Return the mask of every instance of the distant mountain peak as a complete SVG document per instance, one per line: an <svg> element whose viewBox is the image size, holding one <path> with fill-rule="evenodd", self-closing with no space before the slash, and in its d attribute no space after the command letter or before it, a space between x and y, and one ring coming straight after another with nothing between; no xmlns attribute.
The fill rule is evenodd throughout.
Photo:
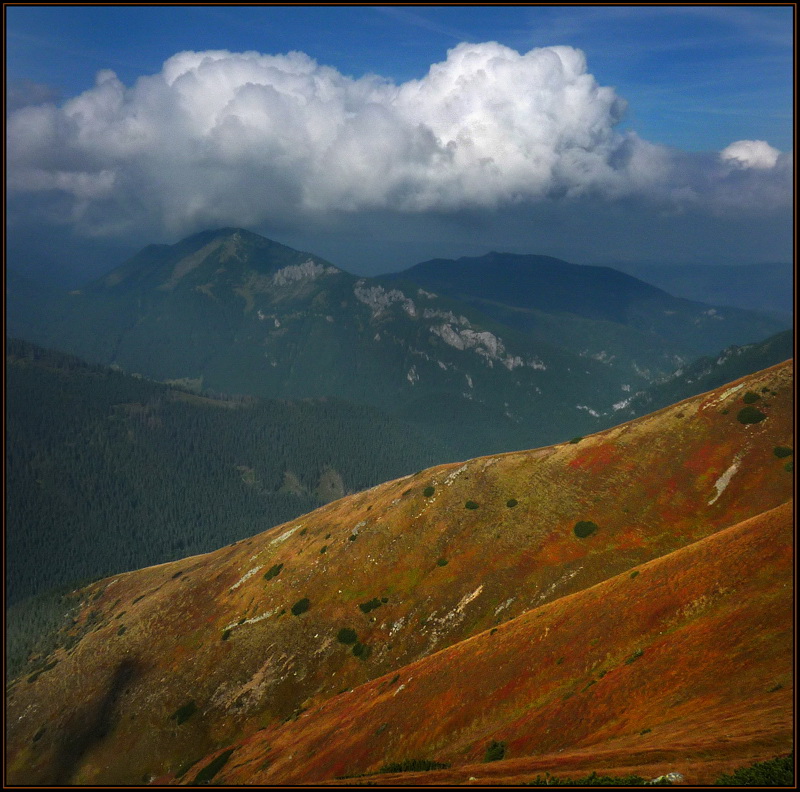
<svg viewBox="0 0 800 792"><path fill-rule="evenodd" d="M199 232L171 245L148 245L128 261L91 285L93 289L156 290L169 292L187 285L194 289L205 289L209 283L216 282L222 274L229 280L252 271L259 274L274 274L287 267L310 266L327 270L333 268L328 262L312 254L296 250L246 229L235 227L225 227Z"/></svg>

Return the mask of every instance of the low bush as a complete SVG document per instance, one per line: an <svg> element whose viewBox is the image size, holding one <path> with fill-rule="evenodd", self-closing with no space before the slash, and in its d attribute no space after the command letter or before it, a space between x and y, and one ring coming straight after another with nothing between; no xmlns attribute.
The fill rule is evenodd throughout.
<svg viewBox="0 0 800 792"><path fill-rule="evenodd" d="M327 551L328 547L329 546L325 545L320 549L320 554L325 554Z"/></svg>
<svg viewBox="0 0 800 792"><path fill-rule="evenodd" d="M282 563L272 566L264 575L263 577L265 580L269 580L277 576L281 571L283 567Z"/></svg>
<svg viewBox="0 0 800 792"><path fill-rule="evenodd" d="M569 443L572 444L576 444L580 442L583 438L582 436L577 436L570 439Z"/></svg>
<svg viewBox="0 0 800 792"><path fill-rule="evenodd" d="M662 786L673 785L666 779L656 782L650 782L640 776L633 775L623 776L601 776L593 771L588 777L576 779L569 779L554 777L547 772L544 777L537 775L534 780L526 782L525 786L646 786Z"/></svg>
<svg viewBox="0 0 800 792"><path fill-rule="evenodd" d="M310 606L310 600L307 598L303 598L298 601L292 606L291 611L295 616L301 615L303 613L309 610Z"/></svg>
<svg viewBox="0 0 800 792"><path fill-rule="evenodd" d="M437 566L442 567L446 566L448 564L448 560L445 558L441 557L436 562Z"/></svg>
<svg viewBox="0 0 800 792"><path fill-rule="evenodd" d="M347 645L353 644L357 642L357 635L356 631L350 628L341 628L337 635L337 640L341 643Z"/></svg>
<svg viewBox="0 0 800 792"><path fill-rule="evenodd" d="M425 497L429 497L433 496L435 492L435 488L432 486L428 486L423 490L423 494Z"/></svg>
<svg viewBox="0 0 800 792"><path fill-rule="evenodd" d="M226 641L228 640L231 634L231 630L229 629L225 629L227 630L224 630L221 636L221 640Z"/></svg>
<svg viewBox="0 0 800 792"><path fill-rule="evenodd" d="M400 762L386 764L379 769L380 773L416 772L450 768L450 764L430 760L418 759L411 759Z"/></svg>
<svg viewBox="0 0 800 792"><path fill-rule="evenodd" d="M592 521L578 521L574 527L574 533L579 538L585 538L591 535L597 531L599 527L597 524Z"/></svg>
<svg viewBox="0 0 800 792"><path fill-rule="evenodd" d="M793 453L792 448L784 446L776 446L773 451L774 455L778 458L784 458L792 455Z"/></svg>
<svg viewBox="0 0 800 792"><path fill-rule="evenodd" d="M794 462L790 461L784 465L784 470L787 472L793 472L793 463Z"/></svg>
<svg viewBox="0 0 800 792"><path fill-rule="evenodd" d="M636 577L640 574L639 570L635 570L630 573L630 578L632 578L632 579Z"/></svg>
<svg viewBox="0 0 800 792"><path fill-rule="evenodd" d="M509 508L514 508L517 504L518 506L518 502L516 499L512 498L507 501L506 506Z"/></svg>
<svg viewBox="0 0 800 792"><path fill-rule="evenodd" d="M489 762L501 760L504 758L506 751L506 742L492 741L486 749L484 762Z"/></svg>
<svg viewBox="0 0 800 792"><path fill-rule="evenodd" d="M470 500L465 503L465 508L467 509L474 510L479 508L479 505L475 502L471 500Z"/></svg>
<svg viewBox="0 0 800 792"><path fill-rule="evenodd" d="M378 598L374 598L367 602L359 604L359 609L365 614L381 606L382 602Z"/></svg>
<svg viewBox="0 0 800 792"><path fill-rule="evenodd" d="M746 404L752 404L760 400L761 397L753 391L749 391L744 394L742 401Z"/></svg>
<svg viewBox="0 0 800 792"><path fill-rule="evenodd" d="M179 707L170 717L170 719L175 720L179 726L180 725L190 718L197 710L196 704L194 700L192 700Z"/></svg>
<svg viewBox="0 0 800 792"><path fill-rule="evenodd" d="M737 415L737 420L743 424L754 424L763 421L767 416L757 408L750 405L741 409Z"/></svg>
<svg viewBox="0 0 800 792"><path fill-rule="evenodd" d="M781 786L794 787L794 771L793 752L787 756L775 758L738 769L731 774L722 775L715 781L715 785L724 786Z"/></svg>

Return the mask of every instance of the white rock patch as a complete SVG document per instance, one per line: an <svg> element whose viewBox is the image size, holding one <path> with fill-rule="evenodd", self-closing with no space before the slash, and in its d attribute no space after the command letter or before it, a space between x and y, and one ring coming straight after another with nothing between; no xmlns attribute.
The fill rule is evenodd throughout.
<svg viewBox="0 0 800 792"><path fill-rule="evenodd" d="M275 545L281 543L287 539L298 530L302 527L302 523L288 530L270 542L271 545Z"/></svg>
<svg viewBox="0 0 800 792"><path fill-rule="evenodd" d="M721 495L727 487L736 471L739 469L741 460L738 454L730 466L715 483L716 494L708 501L708 505L713 504Z"/></svg>
<svg viewBox="0 0 800 792"><path fill-rule="evenodd" d="M247 580L257 573L262 568L262 564L251 569L243 575L241 579L229 589L233 592Z"/></svg>
<svg viewBox="0 0 800 792"><path fill-rule="evenodd" d="M290 265L274 273L273 278L273 283L277 286L284 286L288 284L305 280L315 280L323 275L336 274L340 272L337 268L330 266L326 267L316 263L310 259L298 265Z"/></svg>

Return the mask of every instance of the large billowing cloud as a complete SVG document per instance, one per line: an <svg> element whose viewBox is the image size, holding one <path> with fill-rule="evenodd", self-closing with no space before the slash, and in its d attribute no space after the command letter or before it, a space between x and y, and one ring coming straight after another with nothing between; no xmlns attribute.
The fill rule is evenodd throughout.
<svg viewBox="0 0 800 792"><path fill-rule="evenodd" d="M614 201L640 197L669 212L690 208L726 212L787 206L791 196L791 158L761 141L738 141L717 155L686 156L617 130L626 103L589 73L582 51L563 46L535 49L523 55L497 43L459 44L422 79L398 85L374 75L352 79L297 52L277 56L221 51L179 53L167 61L159 74L141 78L127 89L110 70L98 73L95 87L63 103L21 107L8 120L8 185L11 192L38 196L37 207L86 234L111 235L133 229L185 232L217 224L257 225L329 211L453 212L576 199Z"/></svg>

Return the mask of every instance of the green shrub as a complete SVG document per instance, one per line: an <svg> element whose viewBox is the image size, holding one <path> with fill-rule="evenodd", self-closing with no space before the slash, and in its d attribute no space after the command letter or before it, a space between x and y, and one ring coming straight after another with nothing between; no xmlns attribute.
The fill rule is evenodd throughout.
<svg viewBox="0 0 800 792"><path fill-rule="evenodd" d="M793 463L794 462L790 461L784 465L784 470L787 472L793 472Z"/></svg>
<svg viewBox="0 0 800 792"><path fill-rule="evenodd" d="M778 458L784 458L792 455L793 453L792 448L784 446L776 446L773 451L774 455Z"/></svg>
<svg viewBox="0 0 800 792"><path fill-rule="evenodd" d="M264 575L263 577L265 580L269 580L277 576L281 571L283 567L282 563L272 566Z"/></svg>
<svg viewBox="0 0 800 792"><path fill-rule="evenodd" d="M229 629L225 629L227 630L224 630L221 636L221 640L226 641L228 640L231 634L231 630Z"/></svg>
<svg viewBox="0 0 800 792"><path fill-rule="evenodd" d="M298 601L292 606L291 610L294 615L297 616L309 610L310 606L310 602L308 598L303 598Z"/></svg>
<svg viewBox="0 0 800 792"><path fill-rule="evenodd" d="M211 762L199 771L195 777L193 784L196 785L208 783L222 768L228 761L235 749L228 749L218 756Z"/></svg>
<svg viewBox="0 0 800 792"><path fill-rule="evenodd" d="M357 641L352 648L352 654L362 660L366 660L371 653L371 648L367 645L363 644Z"/></svg>
<svg viewBox="0 0 800 792"><path fill-rule="evenodd" d="M341 628L337 635L337 640L341 643L347 645L353 644L357 642L357 635L356 631L350 628Z"/></svg>
<svg viewBox="0 0 800 792"><path fill-rule="evenodd" d="M504 758L506 751L506 746L505 742L492 741L486 749L484 762L489 762L501 760Z"/></svg>
<svg viewBox="0 0 800 792"><path fill-rule="evenodd" d="M625 660L625 664L630 664L641 657L644 653L642 649L640 648L634 651L632 655Z"/></svg>
<svg viewBox="0 0 800 792"><path fill-rule="evenodd" d="M423 494L425 497L429 497L433 496L435 492L435 488L432 486L428 486L423 490Z"/></svg>
<svg viewBox="0 0 800 792"><path fill-rule="evenodd" d="M390 763L383 766L377 771L379 773L418 772L450 768L450 764L430 760L418 759L412 759L394 763Z"/></svg>
<svg viewBox="0 0 800 792"><path fill-rule="evenodd" d="M367 602L359 604L359 609L365 614L381 606L381 602L378 598L374 598Z"/></svg>
<svg viewBox="0 0 800 792"><path fill-rule="evenodd" d="M579 779L569 779L554 777L547 772L544 777L537 775L534 780L526 782L525 786L645 786L663 786L672 785L670 781L664 780L655 783L649 782L642 777L634 775L622 776L601 776L593 771L589 776Z"/></svg>
<svg viewBox="0 0 800 792"><path fill-rule="evenodd" d="M739 768L730 775L722 775L715 781L715 785L724 786L794 786L794 771L793 752L787 756L774 758L770 760L755 763L748 767Z"/></svg>
<svg viewBox="0 0 800 792"><path fill-rule="evenodd" d="M382 597L381 599L381 603L384 604L388 603L388 597Z"/></svg>
<svg viewBox="0 0 800 792"><path fill-rule="evenodd" d="M465 503L465 508L472 510L478 509L479 505L475 502L471 500L470 500Z"/></svg>
<svg viewBox="0 0 800 792"><path fill-rule="evenodd" d="M636 577L640 574L639 570L635 570L630 573L630 578L632 578L632 579Z"/></svg>
<svg viewBox="0 0 800 792"><path fill-rule="evenodd" d="M518 502L516 499L512 498L507 501L506 506L509 508L514 508L517 504L518 506Z"/></svg>
<svg viewBox="0 0 800 792"><path fill-rule="evenodd" d="M579 538L585 538L591 535L597 531L599 527L592 521L578 521L574 527L574 533Z"/></svg>
<svg viewBox="0 0 800 792"><path fill-rule="evenodd" d="M349 541L355 541L357 538L357 534L351 534L348 538Z"/></svg>
<svg viewBox="0 0 800 792"><path fill-rule="evenodd" d="M122 624L117 631L117 635L119 636L123 635L126 631L126 627Z"/></svg>
<svg viewBox="0 0 800 792"><path fill-rule="evenodd" d="M329 546L325 545L320 549L320 554L325 554L327 551L328 547Z"/></svg>
<svg viewBox="0 0 800 792"><path fill-rule="evenodd" d="M737 420L743 424L754 424L764 420L767 416L757 408L749 405L749 406L742 408L737 415Z"/></svg>
<svg viewBox="0 0 800 792"><path fill-rule="evenodd" d="M448 564L448 560L445 558L441 557L436 562L437 566L442 567L446 566Z"/></svg>
<svg viewBox="0 0 800 792"><path fill-rule="evenodd" d="M752 404L760 400L761 397L753 391L749 391L744 394L742 401L746 404Z"/></svg>
<svg viewBox="0 0 800 792"><path fill-rule="evenodd" d="M180 725L190 718L197 710L197 708L194 700L192 700L179 707L170 717L170 719L175 720L179 726Z"/></svg>
<svg viewBox="0 0 800 792"><path fill-rule="evenodd" d="M583 438L582 436L577 436L572 438L569 442L571 444L576 444L580 442Z"/></svg>

